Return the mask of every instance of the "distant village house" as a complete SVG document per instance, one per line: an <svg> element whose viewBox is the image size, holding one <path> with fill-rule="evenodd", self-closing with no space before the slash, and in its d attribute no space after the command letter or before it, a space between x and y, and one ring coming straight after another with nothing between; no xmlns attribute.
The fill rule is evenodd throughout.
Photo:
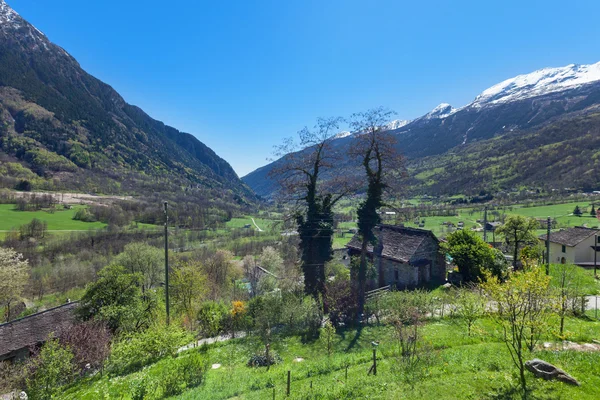
<svg viewBox="0 0 600 400"><path fill-rule="evenodd" d="M551 233L550 238L550 263L573 264L586 267L590 267L594 265L594 256L597 251L598 262L600 265L600 239L596 239L600 236L600 230L582 227L574 227ZM545 247L546 244L546 235L539 236L539 239Z"/></svg>

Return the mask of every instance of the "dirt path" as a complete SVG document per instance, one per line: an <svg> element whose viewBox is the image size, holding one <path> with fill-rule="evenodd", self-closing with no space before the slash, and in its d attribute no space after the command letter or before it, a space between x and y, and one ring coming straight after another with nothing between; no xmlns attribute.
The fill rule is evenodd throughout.
<svg viewBox="0 0 600 400"><path fill-rule="evenodd" d="M254 219L254 218L251 217L251 219L254 225L259 232L263 232L263 228L262 230L256 223Z"/></svg>

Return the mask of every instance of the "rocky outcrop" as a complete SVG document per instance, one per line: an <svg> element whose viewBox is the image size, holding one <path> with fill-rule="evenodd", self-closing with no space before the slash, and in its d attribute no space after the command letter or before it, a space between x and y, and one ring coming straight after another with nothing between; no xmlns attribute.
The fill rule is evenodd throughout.
<svg viewBox="0 0 600 400"><path fill-rule="evenodd" d="M580 383L574 378L561 369L549 363L539 359L533 359L525 363L525 367L537 377L542 378L546 380L557 380L571 385L580 386Z"/></svg>

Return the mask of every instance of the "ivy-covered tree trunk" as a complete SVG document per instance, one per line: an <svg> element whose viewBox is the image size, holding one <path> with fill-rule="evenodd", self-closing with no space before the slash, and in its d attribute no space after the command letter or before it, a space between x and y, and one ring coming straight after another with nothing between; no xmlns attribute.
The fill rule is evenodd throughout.
<svg viewBox="0 0 600 400"><path fill-rule="evenodd" d="M297 221L300 238L301 257L305 283L305 293L312 296L319 302L325 299L326 284L325 271L325 263L331 259L332 249L333 225L333 216L331 195L319 196L316 195L316 179L311 179L307 187L307 197L306 195L307 209L306 216L301 215L297 216ZM325 310L327 307L323 304Z"/></svg>
<svg viewBox="0 0 600 400"><path fill-rule="evenodd" d="M361 255L358 276L358 316L361 317L364 311L368 261L367 259L368 245L371 244L375 247L376 237L373 231L377 225L382 221L377 211L383 206L382 196L385 185L381 179L381 174L372 170L369 166L370 157L365 157L365 165L369 181L367 193L367 198L362 202L357 211L358 219L358 231L362 238L361 249Z"/></svg>

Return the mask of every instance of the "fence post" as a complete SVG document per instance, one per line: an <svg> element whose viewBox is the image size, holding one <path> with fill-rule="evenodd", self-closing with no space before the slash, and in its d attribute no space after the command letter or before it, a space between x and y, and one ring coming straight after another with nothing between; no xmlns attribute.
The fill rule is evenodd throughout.
<svg viewBox="0 0 600 400"><path fill-rule="evenodd" d="M289 396L290 394L290 386L291 376L291 372L292 371L288 370L287 375L287 386L286 395Z"/></svg>
<svg viewBox="0 0 600 400"><path fill-rule="evenodd" d="M377 363L376 354L376 350L374 347L373 352L373 375L377 375Z"/></svg>

